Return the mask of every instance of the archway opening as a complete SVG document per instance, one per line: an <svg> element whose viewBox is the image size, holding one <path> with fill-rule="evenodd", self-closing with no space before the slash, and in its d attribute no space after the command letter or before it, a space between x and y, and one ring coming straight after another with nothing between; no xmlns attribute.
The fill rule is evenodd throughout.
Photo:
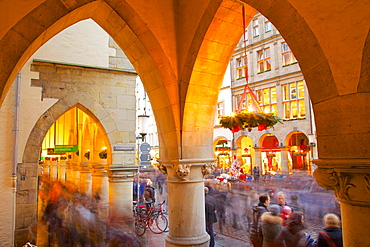
<svg viewBox="0 0 370 247"><path fill-rule="evenodd" d="M307 137L304 133L300 132L296 132L291 135L288 139L288 147L289 145L288 153L289 151L288 160L289 169L290 171L295 170L297 171L302 170L307 171L311 174L312 173L311 156L311 148L309 144L309 141Z"/></svg>

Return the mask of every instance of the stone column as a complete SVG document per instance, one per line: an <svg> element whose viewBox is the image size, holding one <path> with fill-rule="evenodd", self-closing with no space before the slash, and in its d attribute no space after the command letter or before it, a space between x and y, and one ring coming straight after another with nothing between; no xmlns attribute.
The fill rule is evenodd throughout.
<svg viewBox="0 0 370 247"><path fill-rule="evenodd" d="M80 189L79 187L80 183L80 169L79 164L81 163L77 162L73 162L71 165L71 180L68 180L71 182L76 185Z"/></svg>
<svg viewBox="0 0 370 247"><path fill-rule="evenodd" d="M343 234L344 246L367 246L370 241L370 236L368 228L368 220L370 213L370 159L318 159L313 161L318 167L314 172L314 176L320 186L334 191L337 198L341 203L342 228Z"/></svg>
<svg viewBox="0 0 370 247"><path fill-rule="evenodd" d="M205 212L204 189L204 176L212 172L214 165L214 159L197 159L182 159L180 160L159 160L160 163L159 168L168 178L168 201L169 223L170 227L169 233L166 238L166 247L179 246L209 246L209 236L205 230Z"/></svg>
<svg viewBox="0 0 370 247"><path fill-rule="evenodd" d="M80 165L80 193L87 194L85 195L91 196L92 194L92 179L91 168L91 164L86 162L82 162Z"/></svg>
<svg viewBox="0 0 370 247"><path fill-rule="evenodd" d="M66 172L65 177L66 181L71 182L72 182L72 162L68 161L66 164Z"/></svg>
<svg viewBox="0 0 370 247"><path fill-rule="evenodd" d="M50 177L50 160L45 160L45 163L41 166L43 166L43 176Z"/></svg>
<svg viewBox="0 0 370 247"><path fill-rule="evenodd" d="M262 168L261 153L261 149L257 147L255 147L255 165L256 165L260 168L260 172L262 175Z"/></svg>
<svg viewBox="0 0 370 247"><path fill-rule="evenodd" d="M281 147L281 162L282 174L287 175L289 172L288 158L288 154L287 147Z"/></svg>
<svg viewBox="0 0 370 247"><path fill-rule="evenodd" d="M105 164L98 164L94 163L96 164L92 164L93 171L92 176L92 193L93 197L96 193L100 196L100 201L98 207L98 213L100 217L104 219L108 217L108 186L107 169Z"/></svg>
<svg viewBox="0 0 370 247"><path fill-rule="evenodd" d="M64 182L65 180L66 182L66 162L65 160L61 160L59 161L58 170L58 178L59 180Z"/></svg>
<svg viewBox="0 0 370 247"><path fill-rule="evenodd" d="M58 177L58 161L51 161L50 166L50 179L52 180L56 180Z"/></svg>
<svg viewBox="0 0 370 247"><path fill-rule="evenodd" d="M120 218L132 218L132 209L133 187L133 181L134 175L137 170L137 166L123 166L121 167L111 167L108 173L109 183L109 217Z"/></svg>

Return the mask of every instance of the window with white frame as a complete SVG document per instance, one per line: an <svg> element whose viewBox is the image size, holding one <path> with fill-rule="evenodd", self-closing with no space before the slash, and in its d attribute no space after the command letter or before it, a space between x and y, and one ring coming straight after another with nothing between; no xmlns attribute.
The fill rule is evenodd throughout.
<svg viewBox="0 0 370 247"><path fill-rule="evenodd" d="M287 120L292 119L306 118L305 101L305 96L304 81L296 81L298 82L294 82L287 84L282 85L283 95L283 119Z"/></svg>
<svg viewBox="0 0 370 247"><path fill-rule="evenodd" d="M272 25L270 21L266 18L265 19L265 32L269 32L272 31Z"/></svg>
<svg viewBox="0 0 370 247"><path fill-rule="evenodd" d="M217 105L217 118L218 118L224 115L224 102L222 101L223 102L218 102Z"/></svg>
<svg viewBox="0 0 370 247"><path fill-rule="evenodd" d="M290 48L286 42L285 42L283 43L282 44L282 65L285 66L292 64L297 63L297 61L295 57L290 49Z"/></svg>
<svg viewBox="0 0 370 247"><path fill-rule="evenodd" d="M278 111L277 106L277 98L276 87L269 87L271 88L267 88L260 90L257 91L257 98L262 111L266 113L275 113L276 116Z"/></svg>
<svg viewBox="0 0 370 247"><path fill-rule="evenodd" d="M252 22L253 30L253 35L254 37L259 36L259 30L258 19L254 19Z"/></svg>
<svg viewBox="0 0 370 247"><path fill-rule="evenodd" d="M236 59L236 79L245 78L247 73L248 68L248 64L247 57L245 56L243 56Z"/></svg>
<svg viewBox="0 0 370 247"><path fill-rule="evenodd" d="M259 51L257 51L257 72L260 73L271 70L271 61L270 52L270 48L266 48Z"/></svg>

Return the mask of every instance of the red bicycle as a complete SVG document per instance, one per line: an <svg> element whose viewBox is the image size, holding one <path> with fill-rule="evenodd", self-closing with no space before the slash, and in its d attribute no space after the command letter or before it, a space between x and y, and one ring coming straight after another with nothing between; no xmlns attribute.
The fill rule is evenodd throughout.
<svg viewBox="0 0 370 247"><path fill-rule="evenodd" d="M168 226L168 220L162 207L165 202L164 200L157 208L150 205L147 206L139 205L140 206L134 205L135 228L135 233L139 236L144 235L147 228L152 232L156 234L160 234L166 231Z"/></svg>

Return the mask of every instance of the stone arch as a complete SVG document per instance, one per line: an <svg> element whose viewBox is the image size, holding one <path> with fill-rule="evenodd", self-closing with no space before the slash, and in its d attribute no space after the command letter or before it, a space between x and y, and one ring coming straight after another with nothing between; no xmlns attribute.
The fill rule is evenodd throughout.
<svg viewBox="0 0 370 247"><path fill-rule="evenodd" d="M38 163L39 157L39 151L44 137L51 126L59 117L69 109L75 106L77 106L82 109L99 123L108 135L108 142L110 145L122 142L122 141L117 134L118 130L114 123L113 119L109 115L101 105L96 102L88 95L84 93L78 93L78 98L76 93L71 93L59 100L44 113L40 117L36 123L30 134L24 150L22 161L24 163Z"/></svg>
<svg viewBox="0 0 370 247"><path fill-rule="evenodd" d="M361 70L360 81L358 87L358 92L370 92L370 77L368 71L370 71L370 31L369 31L363 51L363 57L362 61Z"/></svg>

